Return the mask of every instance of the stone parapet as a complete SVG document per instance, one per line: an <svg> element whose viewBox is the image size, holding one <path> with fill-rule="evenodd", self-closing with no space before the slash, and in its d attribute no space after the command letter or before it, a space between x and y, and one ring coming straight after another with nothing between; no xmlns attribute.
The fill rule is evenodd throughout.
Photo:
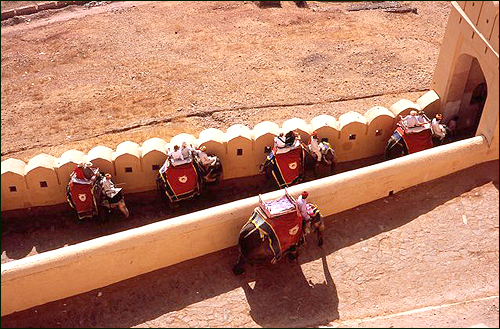
<svg viewBox="0 0 500 329"><path fill-rule="evenodd" d="M415 103L404 99L397 102L389 109L378 106L369 110L363 115L356 112L349 112L337 118L326 114L315 117L309 122L294 117L284 122L281 127L276 123L267 121L257 124L253 129L241 124L234 125L228 128L226 132L212 128L200 132L198 137L184 133L174 136L170 141L154 138L144 141L142 145L129 141L125 141L117 146L116 150L103 146L96 146L86 154L76 150L68 150L58 159L44 153L32 159L23 167L24 172L19 172L19 160L11 159L2 162L2 185L1 210L4 211L44 205L52 205L66 202L65 189L71 172L78 163L85 161L91 162L103 172L112 173L115 184L120 184L126 193L142 192L156 189L155 177L159 169L166 159L167 149L185 142L195 147L206 146L208 153L217 155L221 159L224 179L240 178L259 174L259 166L265 159L264 149L268 146L272 147L274 137L281 132L286 133L291 130L296 130L304 142L308 142L312 132L317 131L319 139L329 141L336 153L339 162L356 160L383 154L386 142L392 132L399 115L408 113L412 108L420 109L420 104L434 112L438 108L439 98L434 91L429 91Z"/></svg>
<svg viewBox="0 0 500 329"><path fill-rule="evenodd" d="M276 123L267 121L257 124L253 129L241 124L234 125L228 128L226 132L212 128L201 131L197 137L190 134L182 133L175 136L168 142L159 138L151 138L140 145L130 141L125 141L117 146L116 150L103 146L96 146L86 154L76 150L68 150L59 159L46 154L41 154L31 159L27 164L14 158L1 162L2 174L1 185L2 189L1 206L2 211L21 209L29 207L61 204L66 202L65 189L69 179L69 175L77 164L86 161L91 162L103 172L112 173L115 184L119 184L127 194L147 191L156 189L155 179L157 172L166 159L167 149L185 142L195 147L206 146L207 153L218 155L223 165L223 176L225 180L253 176L259 174L259 165L266 159L265 148L273 146L273 139L281 132L285 133L291 130L296 130L304 142L308 143L311 132L316 131L320 140L328 141L334 148L338 162L351 161L384 154L386 143L391 134L400 115L406 115L412 109L423 110L431 117L440 110L440 98L432 89L415 102L405 99L399 100L388 109L377 105L370 109L363 115L352 111L344 114L337 118L326 114L315 117L309 122L296 118L289 119L280 126Z"/></svg>
<svg viewBox="0 0 500 329"><path fill-rule="evenodd" d="M237 245L239 231L259 202L256 196L113 234L2 264L1 275L1 316L5 315L116 283L129 278ZM296 197L305 189L309 191L313 203L317 204L323 216L329 216L402 190L496 158L482 135L385 162L312 181L288 188L289 193ZM263 199L272 199L284 194L282 190L264 194Z"/></svg>

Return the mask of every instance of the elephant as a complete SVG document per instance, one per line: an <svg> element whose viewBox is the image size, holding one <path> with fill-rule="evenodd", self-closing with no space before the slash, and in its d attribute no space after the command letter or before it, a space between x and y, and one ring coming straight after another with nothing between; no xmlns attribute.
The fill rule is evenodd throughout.
<svg viewBox="0 0 500 329"><path fill-rule="evenodd" d="M233 266L233 274L240 275L244 273L245 264L268 263L274 264L287 255L293 260L298 258L299 248L305 245L305 236L315 232L317 236L318 246L323 246L323 232L325 228L324 221L317 206L311 203L308 203L314 215L308 220L302 219L302 227L300 231L300 237L298 241L285 250L277 250L280 245L274 241L273 236L274 229L267 231L271 234L262 234L262 230L265 229L267 222L263 225L258 227L252 216L244 225L240 230L238 243L239 251L239 255L237 263ZM257 211L257 210L254 211L254 215Z"/></svg>

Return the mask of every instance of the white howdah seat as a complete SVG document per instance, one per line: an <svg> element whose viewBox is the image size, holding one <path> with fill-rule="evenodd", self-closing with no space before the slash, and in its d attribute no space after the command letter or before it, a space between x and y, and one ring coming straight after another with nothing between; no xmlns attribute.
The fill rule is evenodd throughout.
<svg viewBox="0 0 500 329"><path fill-rule="evenodd" d="M428 117L424 114L421 115L425 123L422 126L408 127L405 120L400 120L400 124L404 126L404 127L408 133L418 133L428 129L431 129L431 123Z"/></svg>
<svg viewBox="0 0 500 329"><path fill-rule="evenodd" d="M286 153L292 150L296 149L300 147L300 141L296 139L294 142L295 143L291 146L283 147L282 148L276 147L276 154L279 154Z"/></svg>
<svg viewBox="0 0 500 329"><path fill-rule="evenodd" d="M171 164L172 166L176 166L188 163L191 163L192 161L192 159L188 158L189 159L177 160L171 160Z"/></svg>
<svg viewBox="0 0 500 329"><path fill-rule="evenodd" d="M285 195L273 200L267 201L267 202L262 199L259 193L259 203L260 207L264 213L268 218L273 218L285 214L298 211L298 206L296 200L290 195L285 188Z"/></svg>

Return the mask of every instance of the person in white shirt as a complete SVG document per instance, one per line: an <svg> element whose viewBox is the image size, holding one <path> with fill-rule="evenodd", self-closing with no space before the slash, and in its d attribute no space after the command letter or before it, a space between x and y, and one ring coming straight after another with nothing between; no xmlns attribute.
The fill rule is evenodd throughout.
<svg viewBox="0 0 500 329"><path fill-rule="evenodd" d="M310 216L308 212L308 209L306 199L308 197L308 193L307 191L303 191L301 195L297 198L297 202L299 210L304 220L310 220Z"/></svg>
<svg viewBox="0 0 500 329"><path fill-rule="evenodd" d="M287 145L285 145L285 141L283 140L284 136L285 135L281 132L279 135L274 138L274 149L283 148Z"/></svg>
<svg viewBox="0 0 500 329"><path fill-rule="evenodd" d="M417 113L415 117L416 117L417 121L417 125L421 126L426 124L427 123L426 120L422 114ZM419 113L423 113L425 112L421 112Z"/></svg>
<svg viewBox="0 0 500 329"><path fill-rule="evenodd" d="M438 113L432 120L431 125L433 133L441 140L445 137L446 133L446 131L443 125L441 124L440 123L442 119L442 114Z"/></svg>
<svg viewBox="0 0 500 329"><path fill-rule="evenodd" d="M116 196L121 190L121 188L116 188L114 184L111 179L112 175L108 173L107 172L102 180L102 187L105 194L110 199Z"/></svg>
<svg viewBox="0 0 500 329"><path fill-rule="evenodd" d="M411 113L410 114L402 118L408 128L411 128L416 126L420 124L419 123L417 119L417 111L413 110L409 112Z"/></svg>
<svg viewBox="0 0 500 329"><path fill-rule="evenodd" d="M211 164L216 160L216 157L210 156L207 155L205 146L201 146L198 150L195 150L196 153L199 159L205 170L206 171Z"/></svg>
<svg viewBox="0 0 500 329"><path fill-rule="evenodd" d="M192 154L194 150L191 144L189 147L186 142L183 142L181 148L181 154L182 152L183 159L192 159Z"/></svg>
<svg viewBox="0 0 500 329"><path fill-rule="evenodd" d="M293 132L295 137L294 141L295 142L291 145L295 148L300 146L301 142L301 137L299 133L297 132L299 131L295 131Z"/></svg>
<svg viewBox="0 0 500 329"><path fill-rule="evenodd" d="M322 154L320 149L318 140L317 133L316 131L313 131L309 143L309 147L310 151L317 155L317 159L316 159L319 163L321 160Z"/></svg>
<svg viewBox="0 0 500 329"><path fill-rule="evenodd" d="M174 150L169 152L169 157L174 161L184 160L181 150L180 150L178 145L174 145Z"/></svg>

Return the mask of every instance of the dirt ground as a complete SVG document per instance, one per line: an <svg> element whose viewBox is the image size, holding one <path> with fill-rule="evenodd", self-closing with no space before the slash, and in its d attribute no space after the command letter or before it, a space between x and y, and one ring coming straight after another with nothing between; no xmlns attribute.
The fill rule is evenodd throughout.
<svg viewBox="0 0 500 329"><path fill-rule="evenodd" d="M310 1L308 9L297 8L292 2L283 2L282 8L259 9L253 2L182 2L170 1L152 2L116 1L93 7L75 6L2 21L1 32L1 160L12 157L26 161L43 151L57 157L71 147L86 152L99 144L113 148L126 139L139 143L151 137L169 138L181 132L197 135L204 129L212 127L224 130L239 122L251 128L266 119L280 124L293 117L309 120L320 114L338 115L352 110L362 113L377 105L388 107L403 97L414 101L429 89L451 5L447 2L399 2L417 9L417 13L391 13L381 10L347 11L349 7L363 3Z"/></svg>
<svg viewBox="0 0 500 329"><path fill-rule="evenodd" d="M297 265L284 260L276 265L248 267L245 275L236 278L230 269L237 258L238 248L233 247L82 294L2 317L2 327L49 327L60 328L83 327L234 327L417 327L457 328L477 325L498 328L499 322L499 190L499 161L484 163L326 218L325 240L322 249L317 246L315 237L310 237ZM2 253L11 253L22 240L6 239L2 235ZM29 236L24 242L32 248L49 247L38 231L38 244ZM47 227L44 234L50 241L69 242L61 238L50 237L53 232ZM83 227L81 235L90 228Z"/></svg>

